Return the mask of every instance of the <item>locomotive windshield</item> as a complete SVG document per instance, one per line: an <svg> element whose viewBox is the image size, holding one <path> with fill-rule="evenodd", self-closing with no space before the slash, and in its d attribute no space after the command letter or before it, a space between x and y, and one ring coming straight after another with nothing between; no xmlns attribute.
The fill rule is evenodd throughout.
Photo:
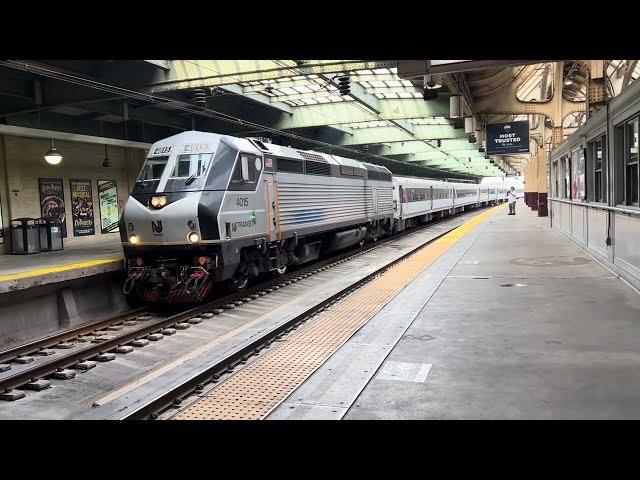
<svg viewBox="0 0 640 480"><path fill-rule="evenodd" d="M200 154L184 154L179 156L178 158L173 172L171 178L178 178L193 179L204 175L213 155L212 153L202 153Z"/></svg>
<svg viewBox="0 0 640 480"><path fill-rule="evenodd" d="M140 173L138 180L143 182L152 180L156 180L160 179L165 168L169 158L167 155L163 157L148 158L145 163Z"/></svg>

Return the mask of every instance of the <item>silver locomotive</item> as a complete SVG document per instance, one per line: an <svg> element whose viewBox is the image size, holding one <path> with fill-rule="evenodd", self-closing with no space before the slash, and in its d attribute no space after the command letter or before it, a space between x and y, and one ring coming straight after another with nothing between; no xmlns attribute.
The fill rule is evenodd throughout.
<svg viewBox="0 0 640 480"><path fill-rule="evenodd" d="M351 246L394 233L409 225L472 206L501 201L497 192L482 199L479 185L459 184L404 177L395 177L384 167L337 156L279 146L261 141L203 132L189 131L153 143L120 220L120 229L128 278L124 287L125 293L146 302L202 301L216 285L223 283L235 290L245 289L251 279L264 272L284 273L289 265L302 264ZM465 190L465 197L456 198L456 193Z"/></svg>

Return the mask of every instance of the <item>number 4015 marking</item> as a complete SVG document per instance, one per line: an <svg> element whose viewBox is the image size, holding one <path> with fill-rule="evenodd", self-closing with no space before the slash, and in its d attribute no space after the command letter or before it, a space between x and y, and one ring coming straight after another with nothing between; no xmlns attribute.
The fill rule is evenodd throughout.
<svg viewBox="0 0 640 480"><path fill-rule="evenodd" d="M237 197L236 202L237 206L242 207L248 207L248 197Z"/></svg>

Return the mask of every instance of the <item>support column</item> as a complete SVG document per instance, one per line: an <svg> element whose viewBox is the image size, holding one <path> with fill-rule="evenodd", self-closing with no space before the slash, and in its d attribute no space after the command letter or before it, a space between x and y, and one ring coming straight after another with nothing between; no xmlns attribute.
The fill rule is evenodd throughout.
<svg viewBox="0 0 640 480"><path fill-rule="evenodd" d="M530 203L530 196L532 187L531 170L531 159L525 168L523 172L525 186L524 184L524 202L528 207Z"/></svg>
<svg viewBox="0 0 640 480"><path fill-rule="evenodd" d="M532 153L531 156L530 165L531 191L529 199L529 206L532 210L536 211L538 208L538 159L537 152L534 150L536 153Z"/></svg>
<svg viewBox="0 0 640 480"><path fill-rule="evenodd" d="M538 193L537 197L538 209L537 207L539 217L548 217L548 203L547 199L548 195L548 184L547 161L547 153L545 148L539 148L538 151L537 187Z"/></svg>
<svg viewBox="0 0 640 480"><path fill-rule="evenodd" d="M593 60L585 62L589 73L587 81L586 110L587 114L587 118L589 118L600 108L604 106L606 97L606 89L605 64L604 60Z"/></svg>

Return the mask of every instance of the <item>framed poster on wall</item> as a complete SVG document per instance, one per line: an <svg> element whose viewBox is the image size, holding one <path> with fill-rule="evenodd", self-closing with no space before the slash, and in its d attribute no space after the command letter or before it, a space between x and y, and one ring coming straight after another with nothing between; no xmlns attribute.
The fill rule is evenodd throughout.
<svg viewBox="0 0 640 480"><path fill-rule="evenodd" d="M584 149L581 148L572 152L572 187L572 194L571 198L575 200L586 200L585 179L585 160Z"/></svg>
<svg viewBox="0 0 640 480"><path fill-rule="evenodd" d="M119 225L118 227L119 216L117 198L117 189L116 182L111 180L97 180L98 190L101 225L101 232L102 234L119 232Z"/></svg>
<svg viewBox="0 0 640 480"><path fill-rule="evenodd" d="M73 236L86 236L95 234L94 217L94 208L92 198L92 184L91 180L79 179L70 179L72 210Z"/></svg>
<svg viewBox="0 0 640 480"><path fill-rule="evenodd" d="M49 220L57 220L61 222L62 235L65 239L67 237L66 222L66 217L64 200L63 183L62 179L56 179L38 178L41 212L42 217Z"/></svg>

